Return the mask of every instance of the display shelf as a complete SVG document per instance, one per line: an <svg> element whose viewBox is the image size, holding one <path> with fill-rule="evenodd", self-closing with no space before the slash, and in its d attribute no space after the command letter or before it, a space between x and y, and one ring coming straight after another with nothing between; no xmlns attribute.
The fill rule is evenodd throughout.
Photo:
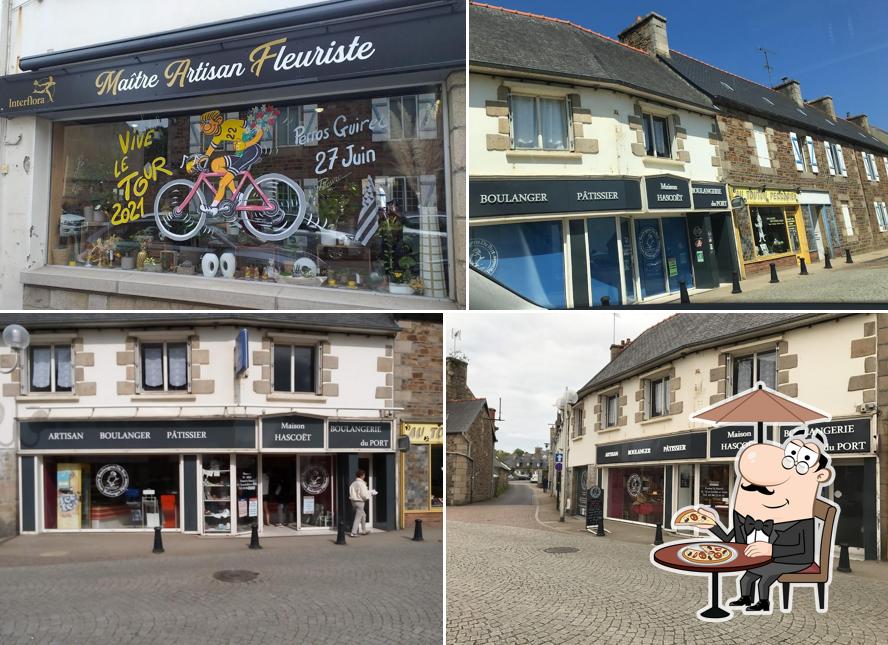
<svg viewBox="0 0 888 645"><path fill-rule="evenodd" d="M227 516L222 516L223 512L228 511L231 503L231 468L223 468L207 467L207 465L215 466L221 465L217 459L207 458L208 463L204 464L203 470L204 533L231 533L231 515L229 510ZM226 495L223 497L215 497L213 493Z"/></svg>

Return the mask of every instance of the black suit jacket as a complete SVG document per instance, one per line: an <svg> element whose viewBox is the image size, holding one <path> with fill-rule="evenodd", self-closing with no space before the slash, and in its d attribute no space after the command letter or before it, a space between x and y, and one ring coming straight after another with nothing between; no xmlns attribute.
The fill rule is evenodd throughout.
<svg viewBox="0 0 888 645"><path fill-rule="evenodd" d="M772 554L773 562L787 564L810 564L814 562L814 552L815 526L813 518L775 524L769 541L772 545ZM733 528L729 531L725 531L718 523L709 531L724 541L728 542L747 543L748 536L745 531L744 522L745 517L735 511L733 515Z"/></svg>

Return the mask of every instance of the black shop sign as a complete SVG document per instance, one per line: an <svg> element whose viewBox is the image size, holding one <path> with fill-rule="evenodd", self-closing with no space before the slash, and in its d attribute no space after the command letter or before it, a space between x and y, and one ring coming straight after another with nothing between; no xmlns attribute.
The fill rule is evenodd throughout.
<svg viewBox="0 0 888 645"><path fill-rule="evenodd" d="M745 444L755 440L756 436L756 428L750 424L745 426L718 426L711 429L710 434L709 457L714 458L734 457ZM772 430L770 426L766 426L766 437L769 442L772 438Z"/></svg>
<svg viewBox="0 0 888 645"><path fill-rule="evenodd" d="M691 190L694 210L722 210L728 208L728 201L726 188L725 184L692 182Z"/></svg>
<svg viewBox="0 0 888 645"><path fill-rule="evenodd" d="M0 116L43 112L181 98L233 91L241 92L281 86L366 78L395 72L463 67L465 58L465 13L443 3L393 12L386 16L360 16L319 24L311 22L290 29L174 48L71 64L35 72L0 77Z"/></svg>
<svg viewBox="0 0 888 645"><path fill-rule="evenodd" d="M251 420L128 420L106 421L23 421L20 426L20 446L22 450L103 450L107 449L146 450L256 449L255 422Z"/></svg>
<svg viewBox="0 0 888 645"><path fill-rule="evenodd" d="M262 418L262 448L285 449L324 449L324 419L299 415L282 416L266 417Z"/></svg>
<svg viewBox="0 0 888 645"><path fill-rule="evenodd" d="M872 453L872 440L871 419L867 417L849 419L835 420L828 422L812 423L807 426L812 429L817 429L825 434L827 441L827 452L833 454L864 453ZM781 426L781 442L785 441L798 426Z"/></svg>
<svg viewBox="0 0 888 645"><path fill-rule="evenodd" d="M592 485L587 491L586 512L586 526L597 526L602 522L603 516L603 508L604 492L602 488L596 485Z"/></svg>
<svg viewBox="0 0 888 645"><path fill-rule="evenodd" d="M687 180L670 175L660 175L645 177L645 183L648 206L648 210L667 209L691 209L690 185Z"/></svg>
<svg viewBox="0 0 888 645"><path fill-rule="evenodd" d="M472 179L470 183L470 217L477 218L510 215L528 215L554 213L639 210L641 206L640 188L638 180L628 179L546 179L490 180Z"/></svg>
<svg viewBox="0 0 888 645"><path fill-rule="evenodd" d="M392 450L392 426L390 422L356 421L330 421L328 425L328 449L333 450L351 450L355 451L374 450Z"/></svg>
<svg viewBox="0 0 888 645"><path fill-rule="evenodd" d="M705 458L707 442L705 432L698 432L633 441L596 447L596 463L600 465L654 461L667 461Z"/></svg>

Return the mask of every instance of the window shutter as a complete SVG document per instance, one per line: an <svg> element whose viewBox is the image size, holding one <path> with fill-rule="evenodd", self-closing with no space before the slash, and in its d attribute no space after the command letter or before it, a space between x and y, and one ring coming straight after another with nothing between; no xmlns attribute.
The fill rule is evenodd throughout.
<svg viewBox="0 0 888 645"><path fill-rule="evenodd" d="M309 140L306 142L305 146L314 146L318 145L318 140L313 134L317 132L318 114L316 110L317 106L316 104L302 106L302 124L304 127L304 131Z"/></svg>
<svg viewBox="0 0 888 645"><path fill-rule="evenodd" d="M436 96L432 93L418 95L418 114L417 118L418 122L418 138L423 139L435 139L438 135L438 127L436 109Z"/></svg>
<svg viewBox="0 0 888 645"><path fill-rule="evenodd" d="M884 157L883 160L885 166L886 172L886 176L888 176L888 157Z"/></svg>
<svg viewBox="0 0 888 645"><path fill-rule="evenodd" d="M871 181L873 180L872 173L870 169L868 156L866 152L861 151L861 155L867 179Z"/></svg>
<svg viewBox="0 0 888 645"><path fill-rule="evenodd" d="M850 214L849 206L846 204L841 204L841 208L847 236L853 236L854 234L852 220Z"/></svg>
<svg viewBox="0 0 888 645"><path fill-rule="evenodd" d="M668 376L663 379L663 415L669 415L670 391L670 379Z"/></svg>
<svg viewBox="0 0 888 645"><path fill-rule="evenodd" d="M878 169L875 158L874 154L869 154L873 175L875 181L879 181L880 177Z"/></svg>
<svg viewBox="0 0 888 645"><path fill-rule="evenodd" d="M838 168L841 173L842 177L847 177L847 169L845 164L841 145L835 143L834 148L836 155L838 164Z"/></svg>
<svg viewBox="0 0 888 645"><path fill-rule="evenodd" d="M831 144L824 140L824 146L827 160L828 164L828 168L831 175L835 175L836 173L835 163L833 159L831 148Z"/></svg>
<svg viewBox="0 0 888 645"><path fill-rule="evenodd" d="M389 102L388 98L374 98L372 101L372 115L373 123L371 123L372 137L372 141L376 142L381 141L388 141L390 137L390 115Z"/></svg>
<svg viewBox="0 0 888 645"><path fill-rule="evenodd" d="M804 161L799 144L797 134L794 132L790 132L790 138L796 166L797 170L804 171L805 168Z"/></svg>
<svg viewBox="0 0 888 645"><path fill-rule="evenodd" d="M810 136L806 136L806 145L808 149L812 171L813 173L817 174L819 171L818 165L816 157L814 144L813 140Z"/></svg>
<svg viewBox="0 0 888 645"><path fill-rule="evenodd" d="M646 419L650 418L651 414L652 393L651 382L650 380L644 380L644 418Z"/></svg>

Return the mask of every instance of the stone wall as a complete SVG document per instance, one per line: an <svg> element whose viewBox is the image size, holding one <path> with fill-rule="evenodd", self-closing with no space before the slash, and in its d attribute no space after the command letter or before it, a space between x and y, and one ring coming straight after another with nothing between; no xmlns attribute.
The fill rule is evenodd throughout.
<svg viewBox="0 0 888 645"><path fill-rule="evenodd" d="M443 350L443 319L440 315L399 316L398 323L403 330L397 334L394 344L394 406L405 408L398 414L405 420L416 422L432 422L441 423L443 419L443 389L442 372Z"/></svg>
<svg viewBox="0 0 888 645"><path fill-rule="evenodd" d="M879 450L878 459L879 475L878 473L879 487L877 497L881 502L878 509L879 515L879 550L882 560L888 560L888 505L886 501L888 497L888 314L880 313L877 317L877 403L878 407L877 432Z"/></svg>
<svg viewBox="0 0 888 645"><path fill-rule="evenodd" d="M466 97L466 78L464 72L455 72L447 77L446 88L449 110L449 144L451 189L450 210L452 214L451 234L452 236L454 288L457 304L463 308L466 303L466 209L466 115L465 111Z"/></svg>
<svg viewBox="0 0 888 645"><path fill-rule="evenodd" d="M18 530L18 478L16 454L15 450L0 450L0 539L15 536Z"/></svg>

